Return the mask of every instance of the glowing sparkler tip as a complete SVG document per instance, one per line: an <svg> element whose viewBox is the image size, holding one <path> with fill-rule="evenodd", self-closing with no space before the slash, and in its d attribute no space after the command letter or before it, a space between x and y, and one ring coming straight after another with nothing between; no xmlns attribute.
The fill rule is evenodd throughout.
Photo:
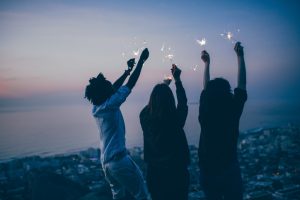
<svg viewBox="0 0 300 200"><path fill-rule="evenodd" d="M163 44L160 50L163 52L165 47L164 44Z"/></svg>
<svg viewBox="0 0 300 200"><path fill-rule="evenodd" d="M165 56L167 58L171 60L175 57L174 56L173 54L169 54Z"/></svg>
<svg viewBox="0 0 300 200"><path fill-rule="evenodd" d="M164 80L172 80L172 76L170 75L164 75Z"/></svg>
<svg viewBox="0 0 300 200"><path fill-rule="evenodd" d="M197 71L198 67L198 65L195 65L193 68L192 67L193 71Z"/></svg>
<svg viewBox="0 0 300 200"><path fill-rule="evenodd" d="M231 32L227 32L227 39L230 40L232 39L233 35Z"/></svg>
<svg viewBox="0 0 300 200"><path fill-rule="evenodd" d="M132 52L134 56L138 56L139 54L140 49L136 49L138 50Z"/></svg>
<svg viewBox="0 0 300 200"><path fill-rule="evenodd" d="M196 40L197 43L201 46L205 46L206 44L206 40L207 39L203 38L200 40Z"/></svg>

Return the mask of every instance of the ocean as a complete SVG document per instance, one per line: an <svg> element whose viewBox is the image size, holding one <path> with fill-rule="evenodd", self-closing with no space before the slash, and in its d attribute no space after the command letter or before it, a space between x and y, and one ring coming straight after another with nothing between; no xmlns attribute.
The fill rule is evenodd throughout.
<svg viewBox="0 0 300 200"><path fill-rule="evenodd" d="M73 105L31 106L21 106L13 108L0 107L0 162L16 158L35 155L45 156L57 154L65 154L82 150L91 147L99 147L99 136L96 124L91 114L91 106L86 104L71 104ZM244 131L255 128L266 127L284 126L290 123L300 125L300 118L298 113L299 107L287 102L253 101L247 101L240 123L240 131ZM139 122L139 113L145 104L137 102L125 102L121 108L126 126L126 143L128 148L143 145L142 131ZM189 144L198 146L200 131L200 126L198 122L198 103L190 103L188 117L185 125L185 129Z"/></svg>

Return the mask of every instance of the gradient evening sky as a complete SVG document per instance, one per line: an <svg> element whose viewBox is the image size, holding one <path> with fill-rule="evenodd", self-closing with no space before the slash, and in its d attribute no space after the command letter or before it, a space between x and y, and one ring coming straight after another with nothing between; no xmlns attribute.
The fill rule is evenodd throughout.
<svg viewBox="0 0 300 200"><path fill-rule="evenodd" d="M298 1L271 0L233 1L204 1L200 0L176 1L157 0L149 1L138 0L84 1L69 0L63 1L30 1L0 0L0 105L8 105L19 101L36 102L41 100L48 103L54 102L77 101L82 101L84 90L89 78L103 72L109 80L114 80L122 73L126 66L126 58L122 57L122 52L132 48L134 42L146 40L150 53L150 57L145 66L139 81L131 98L136 100L147 101L153 85L161 80L165 74L169 74L170 62L163 62L160 50L163 43L167 44L174 49L174 62L180 66L183 72L182 76L190 102L198 101L202 83L203 64L200 58L201 47L197 45L195 40L204 37L208 40L205 48L211 53L211 77L221 76L228 79L235 88L237 70L236 57L231 43L223 39L219 34L225 31L240 31L236 38L242 41L245 48L245 56L247 68L249 96L253 99L287 101L300 102L300 65L300 17ZM201 65L197 71L192 70L193 65Z"/></svg>

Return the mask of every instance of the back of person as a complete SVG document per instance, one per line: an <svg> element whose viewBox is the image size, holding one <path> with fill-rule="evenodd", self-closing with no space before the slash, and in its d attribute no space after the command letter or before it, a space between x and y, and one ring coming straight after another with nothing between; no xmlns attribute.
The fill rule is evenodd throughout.
<svg viewBox="0 0 300 200"><path fill-rule="evenodd" d="M127 61L128 68L113 84L104 77L102 73L97 76L90 79L85 91L85 96L93 105L92 113L98 126L100 137L101 161L103 171L106 179L111 189L113 199L131 199L144 200L148 199L148 191L141 171L128 153L126 148L125 139L125 123L121 112L120 107L125 101L128 96L135 85L140 75L144 62L149 58L149 52L147 48L142 51L142 53L134 71L125 85L123 85L124 82L129 75L135 64L135 59L131 59Z"/></svg>
<svg viewBox="0 0 300 200"><path fill-rule="evenodd" d="M150 116L149 112L149 108L146 106L142 111L140 115L141 126L143 127L144 143L144 161L150 165L163 166L167 166L182 165L186 166L189 161L189 155L187 142L184 131L182 127L178 126L178 120L177 116L170 116L165 119L157 119Z"/></svg>
<svg viewBox="0 0 300 200"><path fill-rule="evenodd" d="M188 112L187 100L185 92L180 79L181 70L176 67L176 65L173 65L172 72L175 82L178 103L176 107L174 96L171 90L167 84L157 84L152 91L148 105L141 111L140 120L143 131L144 139L144 158L147 165L147 183L152 199L153 200L171 200L176 199L183 200L187 200L188 198L189 175L187 167L189 163L189 153L186 136L183 129Z"/></svg>
<svg viewBox="0 0 300 200"><path fill-rule="evenodd" d="M239 134L239 121L247 98L246 85L246 72L243 48L239 42L236 42L234 49L237 55L238 65L238 76L237 87L232 94L230 85L228 81L222 78L217 78L210 81L210 56L206 51L202 51L201 58L205 63L203 82L204 88L200 97L199 116L199 120L201 127L201 131L198 154L199 153L200 183L203 188L205 195L208 200L243 200L242 180L241 173L237 157L237 142Z"/></svg>
<svg viewBox="0 0 300 200"><path fill-rule="evenodd" d="M214 97L209 94L209 91L202 91L199 110L199 120L201 127L201 132L199 146L199 162L203 169L212 173L222 172L227 167L237 159L236 154L237 143L239 132L239 119L242 112L244 102L246 101L246 93L236 88L235 94L227 93L226 95Z"/></svg>

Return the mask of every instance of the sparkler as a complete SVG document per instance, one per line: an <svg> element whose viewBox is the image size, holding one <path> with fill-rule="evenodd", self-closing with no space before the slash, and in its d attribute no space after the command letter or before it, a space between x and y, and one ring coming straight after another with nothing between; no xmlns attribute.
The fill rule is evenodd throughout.
<svg viewBox="0 0 300 200"><path fill-rule="evenodd" d="M199 67L198 65L194 65L196 66L192 67L193 71L197 71Z"/></svg>
<svg viewBox="0 0 300 200"><path fill-rule="evenodd" d="M201 50L204 50L204 48L207 42L206 38L203 37L202 39L196 39L196 43L199 45L201 45L199 46L203 49ZM199 66L199 64L198 66L197 64L193 66L192 69L194 72L198 70Z"/></svg>
<svg viewBox="0 0 300 200"><path fill-rule="evenodd" d="M172 76L170 75L164 75L164 79L163 82L168 85L170 84L172 80Z"/></svg>
<svg viewBox="0 0 300 200"><path fill-rule="evenodd" d="M162 60L164 63L166 58L168 60L172 63L170 64L173 64L173 60L175 56L174 57L173 50L169 45L168 47L164 41L160 49L160 51L162 52L162 56L163 56ZM164 75L164 79L163 82L168 85L171 83L172 79L172 75Z"/></svg>
<svg viewBox="0 0 300 200"><path fill-rule="evenodd" d="M224 32L219 35L226 40L231 41L232 44L233 42L233 44L237 42L238 40L236 39L234 34L232 33L234 32L229 31L225 32ZM240 31L240 29L237 29L237 35Z"/></svg>
<svg viewBox="0 0 300 200"><path fill-rule="evenodd" d="M122 57L125 58L138 57L142 51L146 46L148 44L146 40L137 40L139 39L135 36L133 39L133 40L132 44L127 46L127 50L121 53Z"/></svg>
<svg viewBox="0 0 300 200"><path fill-rule="evenodd" d="M162 61L164 62L166 58L167 59L172 63L173 63L173 60L175 56L174 55L171 47L165 45L165 43L163 43L160 49L161 53L162 51L163 57Z"/></svg>
<svg viewBox="0 0 300 200"><path fill-rule="evenodd" d="M164 52L165 45L164 47L165 44L163 42L161 49L160 48L161 52Z"/></svg>
<svg viewBox="0 0 300 200"><path fill-rule="evenodd" d="M206 40L207 39L203 38L200 40L197 39L196 42L201 46L205 46L206 44Z"/></svg>
<svg viewBox="0 0 300 200"><path fill-rule="evenodd" d="M136 49L138 50L133 50L132 52L134 56L138 56L140 52L140 49Z"/></svg>
<svg viewBox="0 0 300 200"><path fill-rule="evenodd" d="M174 57L174 55L173 54L169 54L164 57L168 59L172 62Z"/></svg>

